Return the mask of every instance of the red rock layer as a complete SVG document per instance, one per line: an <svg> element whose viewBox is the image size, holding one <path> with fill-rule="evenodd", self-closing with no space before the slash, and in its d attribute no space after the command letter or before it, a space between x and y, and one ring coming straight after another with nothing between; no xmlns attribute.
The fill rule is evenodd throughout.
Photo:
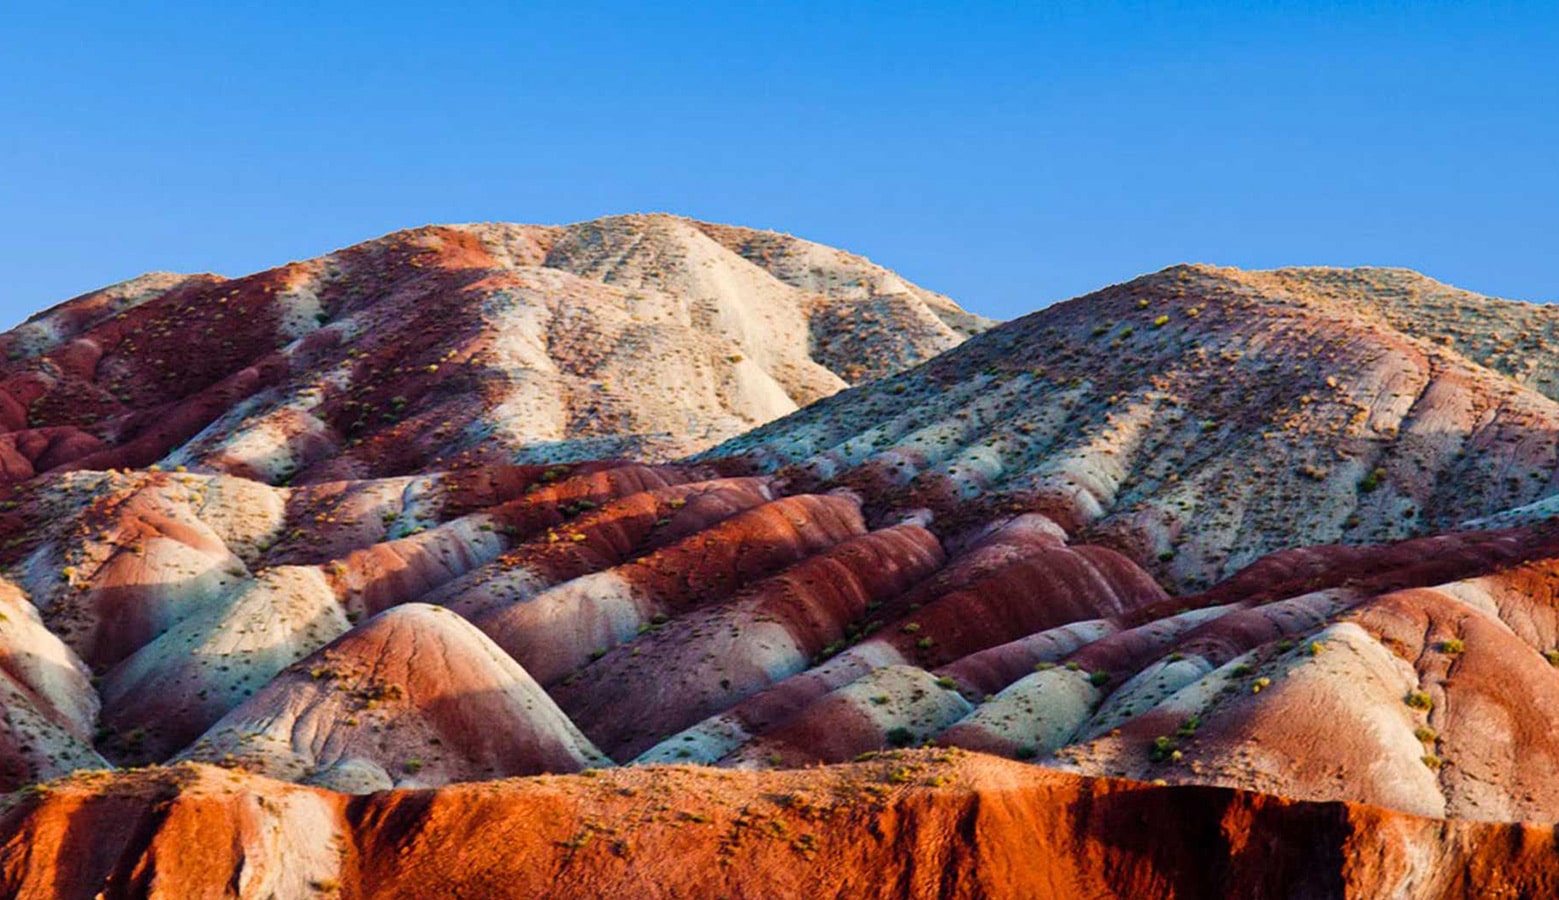
<svg viewBox="0 0 1559 900"><path fill-rule="evenodd" d="M1428 898L1471 896L1550 896L1559 890L1559 858L1548 826L1434 821L1362 805L1300 802L1222 788L1170 787L1077 777L974 756L900 752L863 764L804 772L742 773L670 768L385 793L355 799L200 766L122 776L83 776L15 802L0 819L0 893L17 898L252 896L426 897L433 896L976 898L1080 896L1134 898L1333 896Z"/></svg>
<svg viewBox="0 0 1559 900"><path fill-rule="evenodd" d="M936 538L918 525L903 525L851 538L747 589L729 601L682 615L613 651L553 692L561 706L600 747L616 759L629 759L670 734L730 707L738 700L804 670L818 654L846 637L847 629L867 614L870 607L902 593L937 569L944 557Z"/></svg>
<svg viewBox="0 0 1559 900"><path fill-rule="evenodd" d="M734 515L775 499L764 478L734 478L672 485L661 489L640 491L575 517L564 530L552 529L509 550L492 563L431 593L423 599L445 605L469 618L528 597L549 586L624 563L633 557L675 543Z"/></svg>
<svg viewBox="0 0 1559 900"><path fill-rule="evenodd" d="M889 661L911 661L924 668L933 668L1020 637L1079 620L1116 616L1162 598L1163 590L1125 560L1108 551L1079 552L1058 544L1043 542L1023 556L993 569L988 575L939 595L915 594L904 607L902 615L881 627L880 631L819 666L795 676L734 706L726 714L751 734L761 734L784 723L814 701Z"/></svg>
<svg viewBox="0 0 1559 900"><path fill-rule="evenodd" d="M535 598L513 603L474 617L473 622L545 684L550 684L589 660L593 653L602 653L633 636L639 625L729 596L741 587L865 530L858 505L851 497L805 495L780 499L747 511L623 565L560 586Z"/></svg>

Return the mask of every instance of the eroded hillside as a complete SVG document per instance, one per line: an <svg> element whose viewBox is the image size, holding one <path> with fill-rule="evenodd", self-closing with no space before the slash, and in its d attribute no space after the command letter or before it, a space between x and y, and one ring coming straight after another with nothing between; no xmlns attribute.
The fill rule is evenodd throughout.
<svg viewBox="0 0 1559 900"><path fill-rule="evenodd" d="M1088 891L1133 896L1298 890L1444 896L1506 866L1510 887L1537 893L1554 880L1551 834L1515 824L1559 817L1559 523L1552 522L1559 412L1542 369L1512 357L1548 312L1456 291L1403 271L1169 269L993 327L857 258L783 236L654 216L551 229L486 225L408 232L254 279L316 278L310 326L277 347L282 290L158 276L70 302L10 334L9 484L0 517L5 614L0 620L0 786L13 790L75 772L69 787L15 794L0 868L17 891L67 876L21 849L87 833L102 852L81 887L193 884L156 847L178 845L194 822L232 835L246 862L233 891L443 891L546 876L600 895L651 877L667 896L728 889L760 875L781 894L806 884L856 896L864 870L887 892ZM800 410L696 455L724 425L656 445L639 416L657 416L651 376L702 384L673 360L714 352L732 373L756 366ZM388 853L523 819L548 823L496 854L446 853L437 873ZM214 339L177 388L148 374L184 361L153 323L177 320ZM1141 817L1189 829L1187 867L1140 843ZM244 334L216 301L253 290L254 355L222 348ZM1023 869L1005 855L1018 834L1056 846L1053 868ZM621 418L577 400L603 391L626 376ZM665 320L631 340L601 323L617 315ZM659 858L707 860L687 882L655 868ZM558 407L581 411L578 430L546 423ZM544 390L514 387L564 359ZM732 407L721 393L726 424L770 419ZM330 847L289 837L312 829L338 836ZM222 848L208 868L226 880L234 863ZM533 323L516 332L493 302ZM779 826L771 846L744 837Z"/></svg>
<svg viewBox="0 0 1559 900"><path fill-rule="evenodd" d="M485 461L564 460L620 455L659 460L708 446L855 383L923 361L991 324L861 258L790 237L663 216L624 216L559 227L495 224L421 227L246 277L152 275L76 298L37 316L0 338L0 477L14 482L44 471L185 464L275 483L406 474Z"/></svg>
<svg viewBox="0 0 1559 900"><path fill-rule="evenodd" d="M1442 531L1553 495L1559 450L1559 403L1458 353L1454 344L1474 348L1509 344L1550 314L1547 309L1460 293L1403 270L1283 270L1255 273L1182 265L1018 319L913 371L830 398L797 414L734 439L709 454L710 458L746 457L758 471L777 471L795 483L857 485L888 506L950 510L971 499L1007 496L1014 505L1044 513L1071 533L1121 549L1179 589L1205 587L1274 550L1314 544L1379 542ZM1446 315L1447 300L1414 305L1415 294L1456 297L1457 312Z"/></svg>

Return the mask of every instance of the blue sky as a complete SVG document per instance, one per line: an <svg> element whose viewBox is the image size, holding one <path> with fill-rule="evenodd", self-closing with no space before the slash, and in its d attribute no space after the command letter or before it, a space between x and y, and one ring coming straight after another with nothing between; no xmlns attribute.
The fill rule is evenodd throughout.
<svg viewBox="0 0 1559 900"><path fill-rule="evenodd" d="M1404 265L1476 291L1531 300L1559 301L1559 3L825 4L394 3L71 4L68 9L0 0L0 325L89 289L154 269L242 274L420 223L483 220L569 222L617 212L658 210L790 232L862 253L985 314L1007 317L1183 260L1258 267L1293 264Z"/></svg>

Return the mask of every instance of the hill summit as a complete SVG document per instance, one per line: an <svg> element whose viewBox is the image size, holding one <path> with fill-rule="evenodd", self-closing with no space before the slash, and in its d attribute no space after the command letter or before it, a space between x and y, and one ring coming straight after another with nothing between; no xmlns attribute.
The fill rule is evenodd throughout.
<svg viewBox="0 0 1559 900"><path fill-rule="evenodd" d="M487 224L420 227L245 277L150 275L70 300L29 320L0 339L0 477L15 481L50 469L144 466L162 459L273 482L405 474L429 467L520 459L558 461L625 455L658 461L702 449L849 386L919 363L992 324L858 256L792 237L659 215L633 215L562 226Z"/></svg>

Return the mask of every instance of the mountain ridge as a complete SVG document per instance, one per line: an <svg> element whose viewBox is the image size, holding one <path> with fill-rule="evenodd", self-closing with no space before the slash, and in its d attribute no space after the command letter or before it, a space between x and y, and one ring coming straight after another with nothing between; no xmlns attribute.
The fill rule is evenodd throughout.
<svg viewBox="0 0 1559 900"><path fill-rule="evenodd" d="M712 239L692 221L664 216L617 217L555 228L517 225L433 226L394 233L326 255L239 278L150 275L81 296L36 316L0 340L0 410L8 433L2 469L11 481L60 465L146 466L174 452L171 464L204 464L267 481L298 477L330 478L531 453L549 459L623 455L665 459L703 446L868 377L919 361L987 323L855 256L776 235L763 243L814 262L818 293L793 286Z"/></svg>
<svg viewBox="0 0 1559 900"><path fill-rule="evenodd" d="M1161 553L1178 558L1166 573L1177 586L1207 585L1266 552L1307 544L1402 538L1496 514L1552 494L1556 447L1545 437L1559 422L1555 401L1444 346L1383 328L1334 298L1255 289L1306 270L1231 275L1232 270L1181 265L1055 305L1003 325L919 368L830 398L801 412L733 439L695 458L750 457L756 470L793 473L801 484L851 483L902 495L904 504L955 507L961 500L1002 491L1033 495L1029 503L1076 533L1084 527L1150 566ZM1208 482L1252 485L1229 468L1233 464L1263 471L1281 491L1314 498L1294 508L1330 519L1312 527L1280 515L1268 523L1238 521L1246 507L1237 500L1218 510L1207 509ZM1181 556L1177 534L1232 529L1210 561ZM1495 455L1499 477L1465 464L1472 449Z"/></svg>

